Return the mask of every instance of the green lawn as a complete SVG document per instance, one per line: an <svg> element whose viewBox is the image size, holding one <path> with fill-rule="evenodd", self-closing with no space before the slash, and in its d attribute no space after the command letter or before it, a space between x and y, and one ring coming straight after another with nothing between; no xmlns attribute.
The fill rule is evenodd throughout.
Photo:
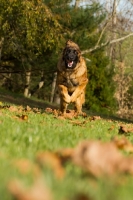
<svg viewBox="0 0 133 200"><path fill-rule="evenodd" d="M92 176L70 162L66 163L63 167L65 174L61 180L55 176L54 170L47 166L40 167L40 166L36 160L36 156L39 152L44 151L42 152L48 151L52 152L66 148L74 148L77 144L83 140L88 140L92 139L96 140L109 141L116 136L120 137L119 131L120 121L105 119L92 119L88 114L87 118L76 118L64 119L56 117L52 114L45 112L45 109L37 109L37 104L39 108L40 106L39 102L35 104L35 109L33 109L34 105L29 103L30 108L25 109L25 106L19 107L25 103L18 100L16 105L10 104L8 98L6 103L1 97L0 116L0 200L13 200L14 198L9 191L16 191L18 200L28 200L21 193L30 193L30 188L32 188L35 183L38 191L40 187L38 181L41 180L41 184L44 184L52 197L36 199L37 200L50 199L57 200L128 200L133 199L133 177L130 175L122 175L114 178L97 178ZM18 166L16 163L23 160L22 159L31 164L30 170L26 167L26 173L23 169L23 162ZM133 134L131 133L125 135L131 143L133 140ZM39 176L34 171L34 167L39 168ZM29 199L34 200L32 197ZM14 182L18 180L18 183Z"/></svg>

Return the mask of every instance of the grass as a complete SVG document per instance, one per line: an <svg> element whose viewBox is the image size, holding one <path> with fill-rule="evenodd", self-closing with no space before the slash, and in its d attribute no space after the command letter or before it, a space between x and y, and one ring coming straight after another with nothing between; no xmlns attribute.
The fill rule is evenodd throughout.
<svg viewBox="0 0 133 200"><path fill-rule="evenodd" d="M27 188L32 185L35 180L34 173L30 172L25 174L14 165L15 160L26 159L33 163L36 163L36 154L41 151L55 151L64 148L71 147L75 147L80 141L93 139L95 140L110 141L113 137L118 136L119 138L118 132L120 121L116 121L102 118L98 120L87 120L90 118L64 119L55 118L55 116L44 111L44 108L37 111L32 109L30 110L25 110L19 106L24 103L15 98L14 103L16 99L18 105L9 103L10 98L6 99L6 94L2 96L2 102L5 96L5 101L2 105L0 111L0 199L5 200L13 200L13 197L8 190L8 183L12 180L16 179L21 181L24 185ZM125 175L115 178L106 179L106 178L97 179L85 173L78 167L69 163L65 165L65 177L60 180L55 177L52 170L46 167L43 167L41 173L41 177L51 192L54 200L62 200L66 199L73 200L120 200L128 200L132 199L133 191L132 193L133 179L130 175ZM40 106L39 102L30 105L30 100L26 100L28 101L28 105L32 107L39 105ZM133 139L132 134L126 136L132 143ZM11 105L9 106L2 106L4 105ZM42 108L42 101L41 103L41 108ZM22 116L26 118L24 120ZM25 101L25 106L27 102Z"/></svg>

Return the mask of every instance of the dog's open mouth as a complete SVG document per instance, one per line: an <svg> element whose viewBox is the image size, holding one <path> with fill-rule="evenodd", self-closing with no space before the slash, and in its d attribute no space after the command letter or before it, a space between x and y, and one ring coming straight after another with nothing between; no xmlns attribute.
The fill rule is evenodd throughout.
<svg viewBox="0 0 133 200"><path fill-rule="evenodd" d="M68 67L71 68L73 64L73 61L71 61L67 60Z"/></svg>

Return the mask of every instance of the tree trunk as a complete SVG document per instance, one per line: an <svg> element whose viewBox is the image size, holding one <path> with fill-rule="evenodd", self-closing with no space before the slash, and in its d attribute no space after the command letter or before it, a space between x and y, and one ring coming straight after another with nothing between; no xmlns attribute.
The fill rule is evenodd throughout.
<svg viewBox="0 0 133 200"><path fill-rule="evenodd" d="M1 61L2 51L3 41L4 43L4 38L2 37L0 41L0 63Z"/></svg>
<svg viewBox="0 0 133 200"><path fill-rule="evenodd" d="M31 71L26 71L25 78L25 84L24 95L25 97L29 97L30 96L29 92L29 88L31 77Z"/></svg>
<svg viewBox="0 0 133 200"><path fill-rule="evenodd" d="M57 76L57 72L54 73L54 78L52 84L52 89L51 93L50 102L53 103L55 91L56 85Z"/></svg>
<svg viewBox="0 0 133 200"><path fill-rule="evenodd" d="M117 7L116 2L118 0L114 0L113 5L112 20L112 40L115 40L116 38L116 30L117 20L117 16L116 5ZM114 63L115 65L115 55L116 51L115 53L116 49L116 45L114 42L112 45L111 43L110 52L110 59L113 65Z"/></svg>
<svg viewBox="0 0 133 200"><path fill-rule="evenodd" d="M78 8L80 3L80 0L75 0L75 8Z"/></svg>
<svg viewBox="0 0 133 200"><path fill-rule="evenodd" d="M54 97L53 101L54 103L59 105L60 103L60 97L57 86L56 86L55 90Z"/></svg>
<svg viewBox="0 0 133 200"><path fill-rule="evenodd" d="M31 92L31 95L33 95L37 92L43 87L44 83L44 71L41 71L41 77L40 81L37 86L35 86Z"/></svg>

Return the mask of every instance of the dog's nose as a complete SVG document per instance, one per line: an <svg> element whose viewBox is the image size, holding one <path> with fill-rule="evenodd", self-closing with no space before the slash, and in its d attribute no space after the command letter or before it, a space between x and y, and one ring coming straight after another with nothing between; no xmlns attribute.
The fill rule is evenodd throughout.
<svg viewBox="0 0 133 200"><path fill-rule="evenodd" d="M68 58L71 60L73 60L73 56L72 56Z"/></svg>
<svg viewBox="0 0 133 200"><path fill-rule="evenodd" d="M69 56L69 59L73 59L74 57L71 53Z"/></svg>

